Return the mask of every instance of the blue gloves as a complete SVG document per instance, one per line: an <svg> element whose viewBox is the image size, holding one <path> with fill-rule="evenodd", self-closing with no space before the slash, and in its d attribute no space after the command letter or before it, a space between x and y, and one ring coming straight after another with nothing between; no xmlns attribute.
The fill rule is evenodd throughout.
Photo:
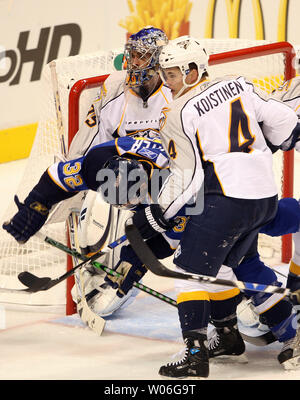
<svg viewBox="0 0 300 400"><path fill-rule="evenodd" d="M4 223L2 227L9 233L21 244L27 242L31 236L32 236L43 226L46 221L49 214L49 209L44 205L40 201L42 197L37 194L33 190L25 200L24 204L20 202L17 196L14 197L14 200L18 208L18 211L13 218L9 221Z"/></svg>

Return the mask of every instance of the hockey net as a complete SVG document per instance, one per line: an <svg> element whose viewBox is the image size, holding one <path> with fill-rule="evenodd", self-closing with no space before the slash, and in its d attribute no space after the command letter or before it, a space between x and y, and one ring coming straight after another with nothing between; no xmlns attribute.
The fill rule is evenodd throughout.
<svg viewBox="0 0 300 400"><path fill-rule="evenodd" d="M285 80L291 78L294 73L292 66L292 47L286 43L281 44L262 41L252 41L240 39L227 39L223 40L205 39L203 45L210 56L210 77L238 74L245 76L261 89L269 94ZM87 55L81 55L55 60L55 77L58 87L65 146L70 143L98 90L103 78L94 78L115 71L116 59L122 52L122 48L108 52L99 52ZM23 288L17 278L18 274L25 270L40 276L49 276L54 278L64 273L66 269L66 255L34 236L25 245L20 245L1 229L0 234L0 287ZM53 75L48 64L44 70L41 84L40 119L36 136L21 182L16 192L22 202L37 181L45 169L60 157L62 148L61 131L58 126L53 89ZM49 290L29 295L0 294L0 302L34 305L57 305L66 304L66 285L62 283ZM283 160L283 154L279 152L274 158L274 169L279 190L284 186L285 196L291 196L293 189L293 153L287 160ZM260 251L263 259L270 264L275 264L281 261L283 256L281 240L262 237L260 241ZM49 222L41 229L44 234L67 245L66 223L63 217L61 222ZM12 201L0 220L0 225L13 216L17 208ZM287 245L285 262L287 262L291 252L290 238ZM72 85L80 80L80 84ZM70 302L69 292L67 296Z"/></svg>

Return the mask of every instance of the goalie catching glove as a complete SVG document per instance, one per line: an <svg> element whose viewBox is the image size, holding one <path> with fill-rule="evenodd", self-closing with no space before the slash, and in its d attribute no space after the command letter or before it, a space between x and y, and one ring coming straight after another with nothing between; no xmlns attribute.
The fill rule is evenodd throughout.
<svg viewBox="0 0 300 400"><path fill-rule="evenodd" d="M23 244L28 241L30 237L34 235L45 223L49 214L49 209L45 205L40 202L41 200L40 196L37 193L31 192L29 196L25 199L24 204L20 202L17 196L14 197L14 200L18 208L18 211L13 218L9 221L4 223L2 227L9 233L21 244Z"/></svg>
<svg viewBox="0 0 300 400"><path fill-rule="evenodd" d="M108 275L105 278L105 282L107 282L113 289L117 289L116 295L121 298L129 292L133 287L134 283L140 281L147 271L146 267L142 264L130 246L124 246L121 251L120 256L120 260L117 267L115 271L122 275L120 277Z"/></svg>
<svg viewBox="0 0 300 400"><path fill-rule="evenodd" d="M158 204L151 204L151 205L135 213L136 214L132 217L132 221L139 231L144 239L149 239L154 236L164 232L176 226L176 221L168 221L164 218L163 214L163 210L161 208Z"/></svg>

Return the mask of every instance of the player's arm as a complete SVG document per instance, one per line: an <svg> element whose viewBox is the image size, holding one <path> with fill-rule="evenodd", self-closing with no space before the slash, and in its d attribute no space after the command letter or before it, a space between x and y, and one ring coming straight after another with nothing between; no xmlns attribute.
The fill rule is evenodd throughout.
<svg viewBox="0 0 300 400"><path fill-rule="evenodd" d="M286 150L293 148L297 142L299 137L299 130L297 114L287 105L280 101L270 98L266 100L259 96L254 90L252 85L248 85L249 92L252 97L255 109L257 121L259 122L264 135L269 142L273 145Z"/></svg>
<svg viewBox="0 0 300 400"><path fill-rule="evenodd" d="M119 97L123 90L123 84L125 79L126 71L117 71L109 76L103 84L97 97L90 107L84 120L81 125L79 130L73 139L68 154L68 159L74 159L86 154L94 146L108 141L113 139L112 134L107 128L105 119L111 117L109 114L104 116L102 110L110 103L114 101ZM118 103L115 106L118 111Z"/></svg>
<svg viewBox="0 0 300 400"><path fill-rule="evenodd" d="M197 133L194 129L191 116L187 110L187 114L176 112L167 116L166 121L161 133L162 140L165 150L168 154L170 159L170 174L164 183L159 195L158 204L153 204L133 216L133 222L138 228L144 239L147 239L174 227L176 223L173 218L183 205L189 202L199 191L203 182L204 176L199 153L197 147Z"/></svg>
<svg viewBox="0 0 300 400"><path fill-rule="evenodd" d="M300 123L297 123L295 128L293 130L289 138L287 139L279 146L281 150L286 151L287 151L291 150L295 148L298 151L300 151Z"/></svg>
<svg viewBox="0 0 300 400"><path fill-rule="evenodd" d="M15 238L19 243L24 243L38 231L39 231L46 221L50 211L54 205L75 195L80 191L89 190L97 190L99 183L97 179L97 174L106 160L116 154L114 143L97 146L90 151L87 156L65 162L56 163L50 166L42 175L37 185L33 188L25 199L23 203L20 202L17 196L15 196L15 201L18 208L18 211L10 221L3 224L3 228Z"/></svg>

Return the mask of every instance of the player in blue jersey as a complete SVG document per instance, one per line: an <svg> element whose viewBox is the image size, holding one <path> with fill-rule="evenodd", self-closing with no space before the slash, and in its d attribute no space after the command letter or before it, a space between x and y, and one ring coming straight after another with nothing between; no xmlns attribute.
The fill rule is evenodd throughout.
<svg viewBox="0 0 300 400"><path fill-rule="evenodd" d="M29 194L22 204L15 195L15 201L20 211L11 220L11 221L3 226L20 243L24 243L43 226L47 219L49 212L54 205L73 196L80 191L88 190L92 190L96 191L102 182L98 179L97 175L102 169L104 165L108 160L121 155L125 157L143 161L151 160L151 166L157 166L157 168L167 168L168 164L168 158L162 147L159 139L148 139L128 137L124 137L95 146L84 156L71 160L63 162L58 162L50 166L42 175L38 183ZM158 133L152 130L153 135Z"/></svg>

